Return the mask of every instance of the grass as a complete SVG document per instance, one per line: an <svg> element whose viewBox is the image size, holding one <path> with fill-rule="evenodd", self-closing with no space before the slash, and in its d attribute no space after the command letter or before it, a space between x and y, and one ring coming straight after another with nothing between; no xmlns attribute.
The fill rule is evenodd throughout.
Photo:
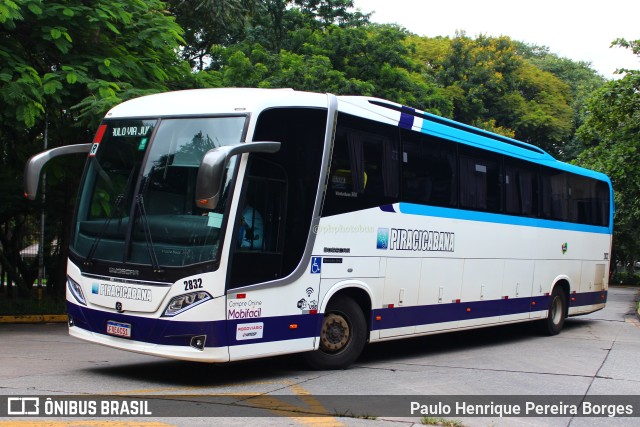
<svg viewBox="0 0 640 427"><path fill-rule="evenodd" d="M423 417L421 420L421 424L426 425L440 426L447 427L466 427L461 421L457 420L447 419L443 418L427 417Z"/></svg>
<svg viewBox="0 0 640 427"><path fill-rule="evenodd" d="M348 410L344 412L334 412L334 416L338 417L349 418L359 419L372 420L377 420L378 418L379 417L369 415L367 414L355 414Z"/></svg>

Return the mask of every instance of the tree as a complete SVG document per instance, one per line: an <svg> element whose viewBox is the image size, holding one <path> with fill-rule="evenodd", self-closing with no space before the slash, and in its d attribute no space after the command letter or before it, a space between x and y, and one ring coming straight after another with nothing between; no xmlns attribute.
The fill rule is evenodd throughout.
<svg viewBox="0 0 640 427"><path fill-rule="evenodd" d="M257 43L272 52L279 53L288 34L303 29L325 29L333 25L344 27L355 27L367 24L369 15L354 9L353 0L200 0L196 1L176 0L168 0L169 9L181 26L185 29L185 42L181 50L181 56L190 63L194 69L201 71L207 68L215 58L210 56L212 48L220 47L225 48L244 41Z"/></svg>
<svg viewBox="0 0 640 427"><path fill-rule="evenodd" d="M340 94L376 96L439 114L449 115L451 111L451 104L441 88L437 87L432 77L425 73L422 65L412 58L412 46L404 45L407 32L395 26L369 24L362 27L344 28L334 25L324 29L304 29L292 32L284 42L284 49L279 52L271 52L259 43L244 42L224 48L220 47L213 50L213 62L217 67L206 72L208 81L217 86L262 87L268 88L287 87L302 90Z"/></svg>
<svg viewBox="0 0 640 427"><path fill-rule="evenodd" d="M518 54L518 45L507 37L490 37L481 35L473 40L462 33L449 41L449 48L444 53L442 39L436 43L422 44L419 54L438 84L444 86L453 103L453 119L487 129L537 145L553 153L558 153L571 134L571 98L569 87L554 75L537 67Z"/></svg>
<svg viewBox="0 0 640 427"><path fill-rule="evenodd" d="M200 0L196 1L178 0L168 0L167 4L170 11L184 31L184 41L181 51L182 58L188 61L193 69L202 70L208 65L210 48L215 45L227 45L235 43L244 39L251 21L263 3L256 0Z"/></svg>
<svg viewBox="0 0 640 427"><path fill-rule="evenodd" d="M640 70L619 70L624 76L618 80L609 81L600 88L587 103L586 119L578 131L578 137L587 147L577 158L577 163L606 173L611 179L614 187L616 207L613 252L613 265L621 264L632 271L634 261L640 260ZM631 49L633 53L640 57L640 40L630 41L619 39L613 44Z"/></svg>
<svg viewBox="0 0 640 427"><path fill-rule="evenodd" d="M164 4L158 0L101 0L88 3L81 0L50 1L36 0L5 0L0 3L0 96L3 100L0 110L0 241L2 248L0 261L24 294L29 291L34 277L33 267L23 261L18 253L24 243L20 241L30 209L22 200L22 172L26 159L32 154L42 150L45 134L49 147L90 141L92 130L110 107L127 99L149 93L191 84L189 66L177 58L176 51L182 40L180 27L164 11ZM50 221L70 220L70 179L78 179L79 166L70 169L54 165L48 181L50 191L61 191L60 198L50 197L46 206ZM64 274L60 273L58 285L64 284ZM61 241L60 247L67 248L67 241ZM67 238L62 232L59 239Z"/></svg>
<svg viewBox="0 0 640 427"><path fill-rule="evenodd" d="M605 79L594 70L589 62L577 61L561 57L550 52L548 47L534 45L516 42L518 53L539 69L551 73L569 86L571 101L570 105L573 110L572 136L563 146L559 155L564 159L573 159L584 149L575 136L575 131L584 123L586 110L586 103L593 93L605 83Z"/></svg>
<svg viewBox="0 0 640 427"><path fill-rule="evenodd" d="M299 9L307 21L308 26L313 29L318 29L327 28L332 25L337 25L344 28L349 27L358 27L369 23L369 18L371 14L364 14L358 10L352 11L354 4L353 0L294 0L293 2Z"/></svg>

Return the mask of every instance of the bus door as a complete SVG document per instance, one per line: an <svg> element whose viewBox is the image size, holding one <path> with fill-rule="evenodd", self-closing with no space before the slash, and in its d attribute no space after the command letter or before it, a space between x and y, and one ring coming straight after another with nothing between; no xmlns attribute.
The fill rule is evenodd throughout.
<svg viewBox="0 0 640 427"><path fill-rule="evenodd" d="M232 250L231 287L237 287L280 279L283 274L283 255L285 239L285 225L287 221L287 208L286 204L288 188L286 171L281 167L262 158L256 157L251 159L248 171L245 190L238 207L236 221L234 229L235 237Z"/></svg>

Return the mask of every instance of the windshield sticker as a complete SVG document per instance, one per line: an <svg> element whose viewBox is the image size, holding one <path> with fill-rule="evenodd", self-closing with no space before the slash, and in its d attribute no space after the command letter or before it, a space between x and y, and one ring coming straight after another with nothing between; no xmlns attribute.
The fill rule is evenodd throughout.
<svg viewBox="0 0 640 427"><path fill-rule="evenodd" d="M91 157L95 156L99 147L99 143L94 143L91 148L89 154L90 158Z"/></svg>
<svg viewBox="0 0 640 427"><path fill-rule="evenodd" d="M138 146L138 151L144 151L145 148L148 141L148 138L144 137L146 138L142 138L139 145Z"/></svg>
<svg viewBox="0 0 640 427"><path fill-rule="evenodd" d="M221 228L223 216L223 214L213 212L209 212L208 215L208 220L207 225L208 227Z"/></svg>

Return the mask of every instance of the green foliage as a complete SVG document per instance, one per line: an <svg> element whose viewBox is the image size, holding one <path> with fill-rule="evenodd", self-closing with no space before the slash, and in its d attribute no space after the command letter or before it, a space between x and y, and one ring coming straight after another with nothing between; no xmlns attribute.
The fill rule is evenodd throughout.
<svg viewBox="0 0 640 427"><path fill-rule="evenodd" d="M204 79L215 86L258 87L270 88L287 87L302 90L342 94L376 96L444 115L451 114L451 104L442 89L437 87L432 77L423 72L423 66L412 58L412 47L403 43L408 33L395 26L369 25L365 27L344 28L337 26L314 30L309 29L293 32L285 44L287 48L277 52L270 51L261 44L245 42L226 47L219 46L212 51L213 65L210 69L197 75L206 75Z"/></svg>
<svg viewBox="0 0 640 427"><path fill-rule="evenodd" d="M79 0L3 0L0 4L0 95L3 101L0 111L0 214L2 253L1 264L11 272L13 280L19 283L24 293L34 278L33 266L21 261L18 254L22 243L17 237L23 235L27 206L22 200L22 171L27 157L42 149L45 134L49 147L90 141L91 133L109 108L129 98L191 84L189 65L177 57L176 52L182 40L182 30L164 10L164 3L158 0L101 0L90 2ZM48 185L49 197L46 205L48 221L60 227L57 221L68 220L75 190L68 182L78 178L82 166L76 164L71 168L49 174Z"/></svg>
<svg viewBox="0 0 640 427"><path fill-rule="evenodd" d="M180 27L163 13L163 4L159 1L100 1L90 6L79 0L60 2L33 0L16 0L14 4L18 9L2 25L11 37L4 37L0 45L0 74L4 83L0 89L0 94L7 102L1 113L4 120L21 122L28 128L33 127L44 112L59 104L67 108L80 105L81 116L93 124L102 116L108 107L138 94L141 87L156 91L169 89L165 82L171 79L180 79L188 70L176 59L174 50L182 40Z"/></svg>
<svg viewBox="0 0 640 427"><path fill-rule="evenodd" d="M459 33L452 40L440 38L418 41L417 53L426 66L427 72L434 76L437 83L446 88L446 92L453 102L453 119L519 139L539 146L555 154L561 153L563 145L573 133L570 89L568 85L556 76L537 67L518 53L519 44L506 37L489 37L481 35L474 39L468 37L463 33Z"/></svg>
<svg viewBox="0 0 640 427"><path fill-rule="evenodd" d="M587 102L594 92L605 83L605 79L596 72L588 62L570 60L549 52L548 48L516 42L518 46L518 52L534 66L544 71L551 73L569 86L571 101L570 105L573 110L573 125L571 130L572 138L566 142L560 151L562 158L567 159L575 158L582 150L581 142L575 136L575 132L584 122L587 109Z"/></svg>
<svg viewBox="0 0 640 427"><path fill-rule="evenodd" d="M631 269L634 261L640 260L640 70L627 70L625 76L619 80L610 81L597 90L587 104L586 120L578 131L578 137L588 146L577 158L577 164L601 171L610 176L614 187L616 207L613 260ZM630 48L636 55L640 55L639 45L640 40L630 42L618 40L619 45Z"/></svg>
<svg viewBox="0 0 640 427"><path fill-rule="evenodd" d="M168 0L167 5L172 14L176 17L176 21L184 31L184 40L181 53L182 57L189 62L192 68L203 69L208 58L209 49L214 45L233 43L243 39L246 35L246 31L249 25L249 20L254 17L262 2L255 0L200 0L196 1Z"/></svg>
<svg viewBox="0 0 640 427"><path fill-rule="evenodd" d="M624 79L607 83L585 63L572 61L549 53L547 48L514 41L507 37L466 36L426 38L415 35L396 25L370 24L368 15L354 9L353 0L169 0L165 3L159 0L0 0L0 98L0 153L0 263L13 269L14 278L27 286L33 277L33 268L14 260L20 245L16 237L24 233L28 209L21 199L21 169L27 157L41 149L46 134L49 147L90 141L92 132L108 109L125 100L154 92L197 87L288 87L300 90L385 98L538 145L561 158L573 158L588 145L579 161L609 173L616 184L619 224L616 239L625 248L618 253L637 254L638 236L626 231L638 226L637 188L632 183L640 182L636 169L624 163L638 164L638 73L626 70ZM53 163L49 168L47 214L58 229L68 226L79 163ZM639 42L620 39L615 44L640 53ZM105 212L108 200L91 207L97 215ZM598 89L595 99L588 99Z"/></svg>

